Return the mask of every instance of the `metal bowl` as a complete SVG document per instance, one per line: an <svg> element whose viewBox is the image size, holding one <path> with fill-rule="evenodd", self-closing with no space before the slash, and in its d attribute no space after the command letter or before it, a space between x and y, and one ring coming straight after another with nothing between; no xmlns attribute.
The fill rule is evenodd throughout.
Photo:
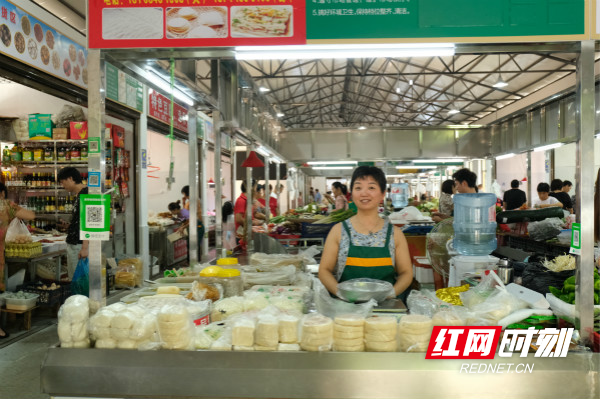
<svg viewBox="0 0 600 399"><path fill-rule="evenodd" d="M341 296L349 302L366 302L372 299L376 300L378 302L383 301L388 295L393 287L389 282L371 279L356 279L343 282L338 285L338 290Z"/></svg>

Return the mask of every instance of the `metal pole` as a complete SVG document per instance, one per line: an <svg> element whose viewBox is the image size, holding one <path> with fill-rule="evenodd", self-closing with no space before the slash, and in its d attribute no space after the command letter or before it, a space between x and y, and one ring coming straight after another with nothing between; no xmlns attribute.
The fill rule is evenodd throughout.
<svg viewBox="0 0 600 399"><path fill-rule="evenodd" d="M280 206L280 196L281 192L279 188L280 186L280 171L281 165L278 161L276 164L276 185L274 191L276 194L277 198L277 206L276 211L277 209L277 215L281 215Z"/></svg>
<svg viewBox="0 0 600 399"><path fill-rule="evenodd" d="M227 256L222 254L223 245L222 244L222 205L221 192L222 194L221 179L222 175L221 160L222 137L223 135L221 127L222 125L222 116L220 111L215 110L213 113L213 122L216 133L215 136L214 164L215 197L215 211L216 215L215 224L215 238L216 256L217 258Z"/></svg>
<svg viewBox="0 0 600 399"><path fill-rule="evenodd" d="M139 251L144 265L150 265L149 232L149 228L147 223L148 215L147 188L148 184L147 169L148 156L147 143L147 112L148 86L143 85L143 97L145 106L143 112L140 116L138 127L137 136L138 159L141 160L136 167L137 176L136 180L138 196L137 204L139 225L138 224ZM148 280L151 274L149 268L144 268L143 279Z"/></svg>
<svg viewBox="0 0 600 399"><path fill-rule="evenodd" d="M532 185L532 155L532 151L528 151L527 154L527 183L528 187L527 191L528 191L526 196L527 198L527 203L528 207L531 207L533 202L532 199L533 194Z"/></svg>
<svg viewBox="0 0 600 399"><path fill-rule="evenodd" d="M103 55L100 50L94 49L88 50L88 67L89 75L88 94L88 132L89 138L100 138L100 153L90 153L88 160L88 170L100 172L100 187L90 187L88 190L89 194L102 194L105 188L104 185L106 176L105 169L106 158L105 127L104 117L105 115L105 108L104 61ZM102 289L102 241L98 240L89 240L89 297L93 304L91 307L97 309L106 304L105 289Z"/></svg>
<svg viewBox="0 0 600 399"><path fill-rule="evenodd" d="M189 177L188 183L190 196L189 201L189 225L188 229L189 239L189 253L190 265L195 264L199 260L198 243L201 237L198 237L197 231L198 211L198 148L197 142L198 142L196 125L197 121L197 114L195 109L191 107L188 111L188 139L189 165L188 169Z"/></svg>
<svg viewBox="0 0 600 399"><path fill-rule="evenodd" d="M206 125L204 119L200 122L204 125L202 126L203 136L201 146L201 150L199 154L200 172L200 195L203 226L205 226L205 232L203 237L197 237L201 240L202 246L202 257L201 255L202 262L206 262L208 258L208 251L209 249L207 235L208 227L207 204L207 174L206 170L207 166L207 161L206 157L207 149L207 138L209 134L205 129Z"/></svg>
<svg viewBox="0 0 600 399"><path fill-rule="evenodd" d="M252 205L253 198L252 173L252 167L246 167L246 194L247 198L246 213L246 234L247 252L250 253L252 252ZM250 144L247 148L247 156L249 156L250 152L254 150L254 145Z"/></svg>
<svg viewBox="0 0 600 399"><path fill-rule="evenodd" d="M594 264L594 184L594 144L595 122L595 73L594 69L595 57L595 41L581 41L581 51L578 59L576 73L576 101L578 112L578 128L576 176L577 191L576 196L577 222L581 223L581 255L577 257L576 298L576 308L579 318L575 321L584 342L591 343L594 320L594 280L593 276Z"/></svg>
<svg viewBox="0 0 600 399"><path fill-rule="evenodd" d="M270 158L266 156L264 161L265 163L265 212L266 220L267 224L270 218L270 200L269 179L269 170Z"/></svg>

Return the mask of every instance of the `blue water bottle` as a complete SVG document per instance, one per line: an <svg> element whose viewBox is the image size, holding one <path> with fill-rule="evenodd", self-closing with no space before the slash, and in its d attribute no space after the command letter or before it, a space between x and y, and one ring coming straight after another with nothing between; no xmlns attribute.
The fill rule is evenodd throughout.
<svg viewBox="0 0 600 399"><path fill-rule="evenodd" d="M494 251L497 247L496 230L496 211L495 213L496 196L491 193L467 193L454 195L454 218L453 222L454 234L453 247L459 254L471 256L476 255L487 255Z"/></svg>

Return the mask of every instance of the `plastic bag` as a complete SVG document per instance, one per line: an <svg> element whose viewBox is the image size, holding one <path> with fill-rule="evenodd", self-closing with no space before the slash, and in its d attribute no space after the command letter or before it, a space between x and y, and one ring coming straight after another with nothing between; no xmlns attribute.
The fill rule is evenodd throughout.
<svg viewBox="0 0 600 399"><path fill-rule="evenodd" d="M86 119L83 109L80 106L64 105L60 112L56 115L55 119L55 123L57 128L67 128L70 126L70 122L85 121Z"/></svg>
<svg viewBox="0 0 600 399"><path fill-rule="evenodd" d="M320 251L316 245L313 245L305 250L301 250L298 255L302 257L303 258L306 265L311 264L315 264L319 263L313 258L320 253L322 252Z"/></svg>
<svg viewBox="0 0 600 399"><path fill-rule="evenodd" d="M496 292L496 287L500 287L502 290L506 288L495 272L492 271L484 277L478 285L468 291L459 293L460 298L464 305L466 307L470 309L477 305L486 301L489 296Z"/></svg>
<svg viewBox="0 0 600 399"><path fill-rule="evenodd" d="M143 263L141 257L138 255L123 255L123 258L119 259L118 263L118 267L133 266L134 275L135 279L135 285L133 286L141 287L143 283Z"/></svg>
<svg viewBox="0 0 600 399"><path fill-rule="evenodd" d="M402 209L401 211L390 214L390 219L399 220L431 220L431 218L423 215L415 206L409 206Z"/></svg>
<svg viewBox="0 0 600 399"><path fill-rule="evenodd" d="M71 282L71 293L75 295L83 295L87 297L89 296L89 258L81 258L79 260Z"/></svg>
<svg viewBox="0 0 600 399"><path fill-rule="evenodd" d="M86 348L90 346L88 329L89 319L89 301L87 297L80 295L73 295L66 300L59 310L58 315L58 326L57 331L61 343L61 347L69 347Z"/></svg>
<svg viewBox="0 0 600 399"><path fill-rule="evenodd" d="M136 274L135 267L131 265L122 265L117 268L115 275L115 288L126 289L130 289L135 288L136 284Z"/></svg>
<svg viewBox="0 0 600 399"><path fill-rule="evenodd" d="M9 243L13 243L22 244L32 242L32 237L24 222L18 218L14 218L10 223L7 230L5 238L5 242Z"/></svg>
<svg viewBox="0 0 600 399"><path fill-rule="evenodd" d="M278 254L253 253L250 258L250 265L256 266L258 271L271 271L278 268L292 265L299 270L304 270L305 258L301 255Z"/></svg>
<svg viewBox="0 0 600 399"><path fill-rule="evenodd" d="M252 267L244 267L243 270L242 276L244 283L244 289L248 289L255 285L294 285L297 267L290 265L287 266L279 267L275 270L269 271L257 271L257 269Z"/></svg>
<svg viewBox="0 0 600 399"><path fill-rule="evenodd" d="M548 218L541 221L533 222L529 222L527 227L530 238L534 240L541 241L547 240L553 238L557 236L561 233L562 226L563 224L561 220L557 218Z"/></svg>
<svg viewBox="0 0 600 399"><path fill-rule="evenodd" d="M411 314L423 315L431 318L433 315L441 310L450 308L454 305L452 305L439 299L433 291L427 290L412 290L408 296L406 304Z"/></svg>
<svg viewBox="0 0 600 399"><path fill-rule="evenodd" d="M522 274L522 285L525 287L542 294L550 293L549 286L551 286L559 288L563 286L564 281L570 277L575 275L576 270L566 270L559 272L553 272L539 263L528 263Z"/></svg>
<svg viewBox="0 0 600 399"><path fill-rule="evenodd" d="M334 328L332 319L320 314L308 314L302 319L301 328L300 346L303 350L315 352L322 351L327 351L331 350L333 341L333 334Z"/></svg>
<svg viewBox="0 0 600 399"><path fill-rule="evenodd" d="M352 313L361 315L365 317L370 313L373 307L377 305L377 301L373 300L360 304L356 304L345 302L339 299L332 297L322 283L317 278L313 277L314 302L319 313L332 318L342 314Z"/></svg>
<svg viewBox="0 0 600 399"><path fill-rule="evenodd" d="M433 320L427 316L411 314L401 317L398 329L399 339L399 350L402 352L424 352L427 350L433 327Z"/></svg>
<svg viewBox="0 0 600 399"><path fill-rule="evenodd" d="M157 321L158 331L162 345L165 349L186 350L193 350L195 346L195 328L190 315L186 307L179 305L165 305L158 314Z"/></svg>
<svg viewBox="0 0 600 399"><path fill-rule="evenodd" d="M518 310L526 308L527 304L514 296L503 288L496 287L495 292L488 297L485 301L476 305L471 308L472 312L467 321L467 325L486 326L493 326L498 325L498 322L512 313Z"/></svg>

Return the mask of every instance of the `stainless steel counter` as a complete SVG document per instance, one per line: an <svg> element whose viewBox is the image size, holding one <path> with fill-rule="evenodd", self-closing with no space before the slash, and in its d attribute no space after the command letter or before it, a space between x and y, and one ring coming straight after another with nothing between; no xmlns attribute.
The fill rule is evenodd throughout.
<svg viewBox="0 0 600 399"><path fill-rule="evenodd" d="M598 398L600 393L599 372L600 354L569 354L566 358L546 359L530 357L496 358L479 364L494 365L511 362L513 371L518 363L534 367L531 373L506 372L506 366L503 373L461 373L461 366L475 361L449 360L425 360L423 353L395 353L221 352L191 352L161 351L143 352L119 350L50 348L41 367L41 387L43 392L55 397L134 398L315 398L323 399L360 398L450 398L563 399Z"/></svg>

